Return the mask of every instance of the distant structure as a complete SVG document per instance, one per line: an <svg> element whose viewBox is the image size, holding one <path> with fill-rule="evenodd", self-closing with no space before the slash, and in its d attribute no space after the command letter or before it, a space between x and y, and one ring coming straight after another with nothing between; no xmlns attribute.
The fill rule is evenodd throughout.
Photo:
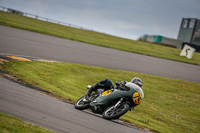
<svg viewBox="0 0 200 133"><path fill-rule="evenodd" d="M190 46L197 48L195 47L200 47L200 20L195 18L183 18L182 21L179 32L178 37L178 38L176 39L181 40L184 42L182 43L186 43L190 45L192 45Z"/></svg>
<svg viewBox="0 0 200 133"><path fill-rule="evenodd" d="M200 50L200 20L195 18L183 18L181 23L177 39L168 38L163 36L157 35L145 35L139 38L139 40L151 42L156 43L158 43L175 47L181 49L183 48L185 44L186 44L194 48L199 52Z"/></svg>
<svg viewBox="0 0 200 133"><path fill-rule="evenodd" d="M169 38L159 35L145 35L138 40L140 40L149 42L162 44L178 48L179 49L183 48L182 47L182 43L184 43L180 40Z"/></svg>

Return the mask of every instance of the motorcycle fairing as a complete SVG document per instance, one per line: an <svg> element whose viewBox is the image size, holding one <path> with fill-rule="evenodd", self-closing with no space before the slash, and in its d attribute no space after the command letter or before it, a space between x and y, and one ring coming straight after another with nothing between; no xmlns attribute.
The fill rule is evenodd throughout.
<svg viewBox="0 0 200 133"><path fill-rule="evenodd" d="M113 101L118 100L123 97L126 98L126 97L128 98L132 98L133 95L136 91L132 89L128 90L130 91L126 91L116 89L112 90L112 93L111 90L108 90L104 92L107 95L102 95L98 96L95 100L90 103L90 107L93 112L96 113L101 113L108 107L112 100ZM132 101L131 105L134 106L135 106L135 104L132 99L128 101Z"/></svg>

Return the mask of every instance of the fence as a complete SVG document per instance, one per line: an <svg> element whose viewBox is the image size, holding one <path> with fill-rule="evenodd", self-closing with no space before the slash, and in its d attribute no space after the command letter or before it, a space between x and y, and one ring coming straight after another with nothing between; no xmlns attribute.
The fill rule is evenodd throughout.
<svg viewBox="0 0 200 133"><path fill-rule="evenodd" d="M2 11L9 12L24 16L37 19L44 21L50 22L66 26L69 26L75 28L86 30L97 32L101 33L103 32L96 31L89 29L85 28L75 25L64 22L59 21L43 17L29 13L22 12L17 10L1 6L0 5L0 10ZM103 34L105 34L104 32Z"/></svg>

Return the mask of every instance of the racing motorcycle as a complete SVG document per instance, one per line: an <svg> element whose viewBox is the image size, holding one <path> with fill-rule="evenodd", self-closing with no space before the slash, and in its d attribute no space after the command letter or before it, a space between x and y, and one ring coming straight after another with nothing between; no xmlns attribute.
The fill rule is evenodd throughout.
<svg viewBox="0 0 200 133"><path fill-rule="evenodd" d="M111 120L112 119L117 119L123 115L130 110L132 111L135 106L139 105L144 97L144 94L142 89L134 83L129 82L127 83L126 83L124 87L120 87L120 86L112 88L113 89L108 90L98 89L94 92L93 92L89 98L89 102L87 99L86 101L86 95L77 100L74 105L76 109L80 110L84 110L85 109L90 108L93 113L102 114L102 117L105 119Z"/></svg>

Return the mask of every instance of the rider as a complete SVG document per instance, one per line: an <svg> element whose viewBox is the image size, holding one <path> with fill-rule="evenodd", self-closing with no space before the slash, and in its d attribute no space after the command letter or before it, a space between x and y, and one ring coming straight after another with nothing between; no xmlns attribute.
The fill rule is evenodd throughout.
<svg viewBox="0 0 200 133"><path fill-rule="evenodd" d="M94 91L95 91L100 88L106 90L108 90L114 88L114 86L111 80L107 79L105 79L97 83L92 86L89 85L87 88L88 90L86 94L87 95L86 99L88 99L90 96L93 90ZM129 82L131 82L139 86L140 87L142 87L142 80L139 78L135 77ZM119 85L122 89L124 87L127 82L128 81L116 81L115 83L118 89Z"/></svg>

